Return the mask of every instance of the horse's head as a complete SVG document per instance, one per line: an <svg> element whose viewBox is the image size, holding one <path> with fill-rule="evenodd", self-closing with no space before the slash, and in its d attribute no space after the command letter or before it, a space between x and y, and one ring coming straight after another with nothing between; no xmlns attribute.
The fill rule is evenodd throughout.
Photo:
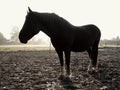
<svg viewBox="0 0 120 90"><path fill-rule="evenodd" d="M35 15L35 14L28 6L28 10L29 10L27 14L26 19L22 28L19 34L19 39L21 43L27 43L28 39L29 40L40 31L41 28L40 25L39 21Z"/></svg>

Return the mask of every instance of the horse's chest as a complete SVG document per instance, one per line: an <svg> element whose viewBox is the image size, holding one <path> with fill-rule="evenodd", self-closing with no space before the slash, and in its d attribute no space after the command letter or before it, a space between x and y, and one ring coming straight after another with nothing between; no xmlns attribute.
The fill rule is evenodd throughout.
<svg viewBox="0 0 120 90"><path fill-rule="evenodd" d="M72 37L74 36L70 35L72 36L66 35L63 35L59 36L55 38L51 39L51 41L54 47L57 48L63 48L61 49L70 48L71 47L73 42L73 38Z"/></svg>

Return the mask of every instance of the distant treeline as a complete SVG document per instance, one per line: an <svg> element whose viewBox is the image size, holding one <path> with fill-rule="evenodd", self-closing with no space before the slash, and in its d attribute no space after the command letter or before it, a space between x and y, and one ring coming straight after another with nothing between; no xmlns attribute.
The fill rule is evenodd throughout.
<svg viewBox="0 0 120 90"><path fill-rule="evenodd" d="M19 35L14 33L11 37L10 39L6 39L0 31L0 45L19 45L23 43L20 43L18 36ZM30 40L29 40L28 44L31 45L39 45L37 44L42 45L47 44L45 41L40 38L36 40L34 37Z"/></svg>
<svg viewBox="0 0 120 90"><path fill-rule="evenodd" d="M105 40L100 40L100 46L105 47L110 47L108 46L113 47L120 47L120 39L118 35L117 37L110 40L104 39Z"/></svg>
<svg viewBox="0 0 120 90"><path fill-rule="evenodd" d="M10 39L6 39L2 33L0 31L0 45L17 45L21 44L18 37L19 35L19 31L18 27L14 26L16 27L13 27L11 34L10 32L11 36ZM36 40L34 36L28 43L28 44L32 45L36 44L34 45L39 44L40 45L47 44L45 41L40 38Z"/></svg>
<svg viewBox="0 0 120 90"><path fill-rule="evenodd" d="M16 26L15 25L12 29L11 33L10 33L11 35L10 39L6 39L2 33L0 31L0 45L17 45L21 44L18 37L19 35L19 31L20 31L18 27ZM44 40L40 38L36 40L34 36L28 43L30 45L37 45L35 44L39 45L38 44L42 45L49 44L49 42L45 42Z"/></svg>

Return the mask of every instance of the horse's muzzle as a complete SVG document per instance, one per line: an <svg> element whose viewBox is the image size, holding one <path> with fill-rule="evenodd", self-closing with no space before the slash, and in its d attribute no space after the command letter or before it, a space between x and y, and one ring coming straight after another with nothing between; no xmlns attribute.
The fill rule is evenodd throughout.
<svg viewBox="0 0 120 90"><path fill-rule="evenodd" d="M25 40L19 39L21 43L27 44L26 43L28 42Z"/></svg>
<svg viewBox="0 0 120 90"><path fill-rule="evenodd" d="M26 40L19 35L19 38L20 42L26 44L27 42L27 40Z"/></svg>
<svg viewBox="0 0 120 90"><path fill-rule="evenodd" d="M28 42L26 41L22 41L20 42L26 44Z"/></svg>

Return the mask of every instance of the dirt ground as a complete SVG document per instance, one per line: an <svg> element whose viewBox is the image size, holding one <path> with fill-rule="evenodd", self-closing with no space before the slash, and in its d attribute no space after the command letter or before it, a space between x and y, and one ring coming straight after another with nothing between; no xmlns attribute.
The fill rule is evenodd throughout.
<svg viewBox="0 0 120 90"><path fill-rule="evenodd" d="M102 49L99 49L99 57L98 55L99 61L99 70L97 73L91 74L88 73L87 70L90 60L87 53L86 52L80 53L73 53L72 51L71 58L71 79L67 80L59 80L60 64L58 58L58 57L55 51L12 51L6 52L0 51L0 90L120 90L120 48L106 48Z"/></svg>

